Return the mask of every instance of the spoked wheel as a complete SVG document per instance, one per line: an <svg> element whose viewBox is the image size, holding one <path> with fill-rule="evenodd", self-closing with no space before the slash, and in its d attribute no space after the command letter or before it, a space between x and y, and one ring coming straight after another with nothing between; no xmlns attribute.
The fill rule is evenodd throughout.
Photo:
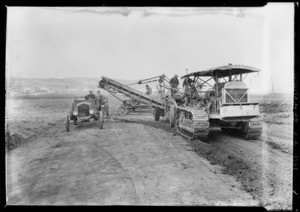
<svg viewBox="0 0 300 212"><path fill-rule="evenodd" d="M70 123L69 119L69 115L67 113L66 122L66 131L69 132L69 127Z"/></svg>
<svg viewBox="0 0 300 212"><path fill-rule="evenodd" d="M170 127L174 127L175 121L175 106L173 105L171 105L170 110L170 119L169 117L170 121Z"/></svg>
<svg viewBox="0 0 300 212"><path fill-rule="evenodd" d="M103 129L103 113L101 110L99 113L99 119L98 120L100 129Z"/></svg>
<svg viewBox="0 0 300 212"><path fill-rule="evenodd" d="M119 115L124 116L128 113L128 110L126 106L125 105L121 105L119 106L117 111Z"/></svg>

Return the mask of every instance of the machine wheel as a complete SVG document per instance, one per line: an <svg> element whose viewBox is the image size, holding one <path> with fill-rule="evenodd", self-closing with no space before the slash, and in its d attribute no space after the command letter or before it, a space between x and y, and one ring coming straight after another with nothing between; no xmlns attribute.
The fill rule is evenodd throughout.
<svg viewBox="0 0 300 212"><path fill-rule="evenodd" d="M66 131L69 132L69 127L70 123L69 119L69 115L67 113L66 122Z"/></svg>
<svg viewBox="0 0 300 212"><path fill-rule="evenodd" d="M170 110L170 114L169 112L170 116L169 118L170 120L170 127L174 127L175 121L175 106L173 105L171 105Z"/></svg>
<svg viewBox="0 0 300 212"><path fill-rule="evenodd" d="M100 129L103 129L103 113L101 110L99 113L99 119L98 120Z"/></svg>
<svg viewBox="0 0 300 212"><path fill-rule="evenodd" d="M128 112L128 110L126 106L122 105L120 105L117 110L118 114L122 116L125 116Z"/></svg>
<svg viewBox="0 0 300 212"><path fill-rule="evenodd" d="M160 115L160 108L155 107L154 112L154 117L155 121L159 121Z"/></svg>

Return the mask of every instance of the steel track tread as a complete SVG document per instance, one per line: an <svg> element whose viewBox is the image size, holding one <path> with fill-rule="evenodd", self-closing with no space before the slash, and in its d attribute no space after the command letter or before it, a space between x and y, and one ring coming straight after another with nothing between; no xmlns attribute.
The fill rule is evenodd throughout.
<svg viewBox="0 0 300 212"><path fill-rule="evenodd" d="M244 134L244 139L249 140L255 140L260 138L262 133L262 127L253 126L249 126L248 130L246 134Z"/></svg>
<svg viewBox="0 0 300 212"><path fill-rule="evenodd" d="M260 138L262 134L262 127L260 123L258 122L248 122L251 124L246 126L247 127L246 132L241 129L223 129L221 130L232 135L237 135L241 137L246 140L256 140Z"/></svg>
<svg viewBox="0 0 300 212"><path fill-rule="evenodd" d="M209 134L209 122L208 115L205 111L199 110L193 110L195 109L190 110L187 108L181 108L182 111L186 111L192 113L193 117L192 122L193 120L193 125L192 127L185 125L185 127L191 128L188 130L184 130L186 129L181 128L179 124L177 124L177 126L176 130L181 134L183 133L184 134L188 137L194 140L197 139L202 140L206 140Z"/></svg>

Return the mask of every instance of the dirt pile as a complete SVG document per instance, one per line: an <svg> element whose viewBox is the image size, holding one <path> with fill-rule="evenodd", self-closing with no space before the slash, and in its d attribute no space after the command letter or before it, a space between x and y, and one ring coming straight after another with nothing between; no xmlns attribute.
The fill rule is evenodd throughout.
<svg viewBox="0 0 300 212"><path fill-rule="evenodd" d="M266 142L271 148L279 150L284 153L291 155L293 154L293 146L290 144L282 142L274 141L272 139L268 138L266 138Z"/></svg>
<svg viewBox="0 0 300 212"><path fill-rule="evenodd" d="M220 165L225 168L223 170L224 174L229 174L236 177L238 181L242 182L244 189L252 194L254 198L260 199L262 195L262 177L257 170L254 170L250 167L243 161L241 159L237 158L230 154L224 152L218 148L211 145L198 140L188 141L194 149L197 154L209 160L212 164L216 164Z"/></svg>
<svg viewBox="0 0 300 212"><path fill-rule="evenodd" d="M7 128L5 132L5 146L7 150L11 150L17 147L21 144L22 144L25 138L20 134L18 133L11 133L9 129Z"/></svg>

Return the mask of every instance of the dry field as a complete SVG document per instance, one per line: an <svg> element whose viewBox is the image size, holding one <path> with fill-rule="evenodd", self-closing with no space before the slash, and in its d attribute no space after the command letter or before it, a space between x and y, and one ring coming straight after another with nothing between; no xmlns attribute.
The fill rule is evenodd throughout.
<svg viewBox="0 0 300 212"><path fill-rule="evenodd" d="M7 190L8 204L116 204L161 205L260 205L270 209L291 209L292 202L293 120L292 96L274 95L267 96L253 96L252 100L260 103L263 120L263 134L262 139L246 141L238 137L222 133L218 130L211 131L209 138L206 142L198 141L187 141L170 128L167 121L163 119L159 122L154 122L151 112L146 110L132 113L126 116L117 116L116 109L122 102L109 95L111 119L105 120L104 128L101 132L96 123L86 123L76 126L72 125L69 133L65 132L64 119L73 99L50 99L6 100L6 123L8 127L6 131L7 157Z"/></svg>

